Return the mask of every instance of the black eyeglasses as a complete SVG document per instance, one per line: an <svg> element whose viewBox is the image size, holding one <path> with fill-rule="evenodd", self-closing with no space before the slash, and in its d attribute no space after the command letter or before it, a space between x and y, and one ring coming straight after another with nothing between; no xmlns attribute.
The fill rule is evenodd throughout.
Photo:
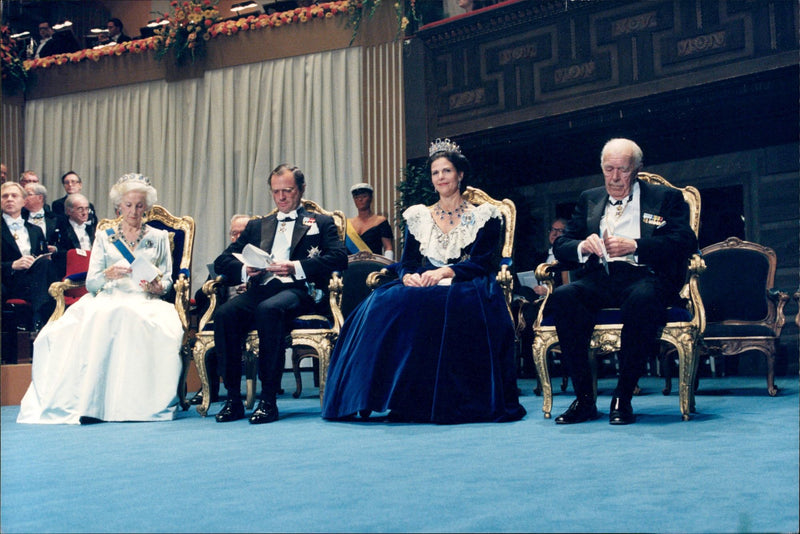
<svg viewBox="0 0 800 534"><path fill-rule="evenodd" d="M550 227L549 231L551 232L555 232L561 234L563 234L565 230L565 228Z"/></svg>

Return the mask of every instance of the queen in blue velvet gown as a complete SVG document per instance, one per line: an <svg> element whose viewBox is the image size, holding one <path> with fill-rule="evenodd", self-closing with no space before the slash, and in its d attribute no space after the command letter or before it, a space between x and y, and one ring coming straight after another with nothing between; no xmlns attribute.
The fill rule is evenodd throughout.
<svg viewBox="0 0 800 534"><path fill-rule="evenodd" d="M369 413L390 411L389 420L443 423L494 422L519 420L527 413L519 403L514 360L514 330L502 291L495 280L503 237L501 212L489 204L473 206L461 198L461 183L469 164L453 142L437 140L432 146L428 166L439 200L434 206L414 205L402 213L407 225L403 255L400 262L394 266L399 279L378 288L353 311L344 324L332 355L321 414L328 419L349 419L358 414L365 418Z"/></svg>

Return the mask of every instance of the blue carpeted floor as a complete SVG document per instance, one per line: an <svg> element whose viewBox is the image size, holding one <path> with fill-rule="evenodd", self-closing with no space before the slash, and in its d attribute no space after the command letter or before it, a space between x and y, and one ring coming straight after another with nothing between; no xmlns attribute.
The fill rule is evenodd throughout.
<svg viewBox="0 0 800 534"><path fill-rule="evenodd" d="M558 426L541 416L541 398L531 395L532 380L521 380L528 417L516 423L445 426L382 423L331 423L320 419L317 391L308 385L301 400L287 394L279 398L280 422L253 427L245 420L224 425L197 415L193 407L173 422L60 426L16 425L17 407L2 407L0 531L5 532L422 532L798 532L799 413L797 377L779 377L780 396L768 398L763 377L703 379L697 396L698 415L690 422L681 422L677 394L661 396L661 380L643 378L644 395L634 399L637 425L611 428L606 419L570 427ZM600 382L599 410L606 416L613 381ZM573 398L570 393L555 395L554 415L566 409ZM294 390L289 372L283 382L288 391Z"/></svg>

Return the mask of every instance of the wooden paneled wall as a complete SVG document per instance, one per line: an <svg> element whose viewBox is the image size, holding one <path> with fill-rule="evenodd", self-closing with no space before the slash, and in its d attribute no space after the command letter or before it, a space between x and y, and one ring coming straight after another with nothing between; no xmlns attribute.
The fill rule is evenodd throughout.
<svg viewBox="0 0 800 534"><path fill-rule="evenodd" d="M364 48L364 65L363 108L364 126L362 143L363 149L363 181L370 183L374 188L373 210L377 213L385 215L390 222L394 222L395 212L394 207L397 196L396 184L400 181L400 176L405 164L405 136L402 41L393 42ZM354 177L353 182L361 181Z"/></svg>

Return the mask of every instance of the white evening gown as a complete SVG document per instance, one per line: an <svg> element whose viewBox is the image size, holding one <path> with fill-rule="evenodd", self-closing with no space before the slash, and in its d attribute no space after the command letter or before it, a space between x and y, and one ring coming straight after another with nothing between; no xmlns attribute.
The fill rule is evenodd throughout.
<svg viewBox="0 0 800 534"><path fill-rule="evenodd" d="M70 307L60 319L44 326L34 343L32 381L22 401L17 421L21 423L78 424L83 416L107 421L153 421L173 419L178 402L177 387L181 371L180 346L182 338L182 325L174 306L146 293L130 277L106 282L102 272L107 267L125 259L105 232L98 232L92 251L87 278L87 288L90 292ZM147 226L141 241L133 252L135 257L146 258L163 273L162 283L171 288L172 265L167 232Z"/></svg>

